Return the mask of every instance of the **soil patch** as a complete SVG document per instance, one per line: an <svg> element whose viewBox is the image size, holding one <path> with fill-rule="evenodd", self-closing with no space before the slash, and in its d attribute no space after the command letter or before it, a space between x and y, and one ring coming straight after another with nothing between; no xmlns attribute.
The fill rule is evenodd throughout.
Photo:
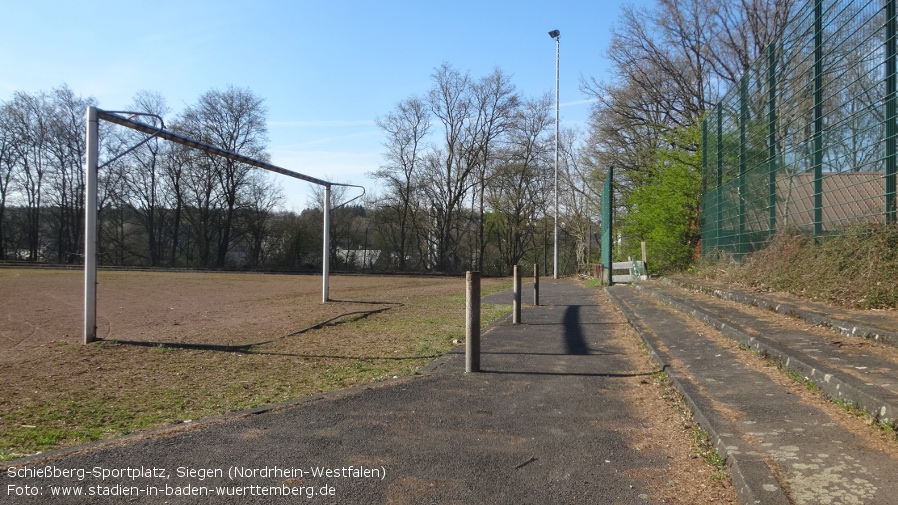
<svg viewBox="0 0 898 505"><path fill-rule="evenodd" d="M82 346L83 316L83 274L77 271L59 270L2 269L0 279L4 301L0 314L0 378L4 393L0 401L0 460L157 426L288 400L357 384L410 375L464 337L464 279L447 277L361 276L331 276L329 303L321 303L321 278L314 276L225 273L100 271L98 278L97 334L104 341ZM255 347L177 348L165 344L236 346L274 339L271 343ZM484 306L484 325L507 311L508 307ZM484 293L508 284L500 279L483 279ZM285 336L348 312L315 331ZM384 309L368 316L358 312ZM128 340L142 345L121 344Z"/></svg>

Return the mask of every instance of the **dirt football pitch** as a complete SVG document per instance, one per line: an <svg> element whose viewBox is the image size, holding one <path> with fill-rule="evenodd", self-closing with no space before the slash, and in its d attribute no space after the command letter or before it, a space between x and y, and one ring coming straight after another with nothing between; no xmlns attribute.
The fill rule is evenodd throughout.
<svg viewBox="0 0 898 505"><path fill-rule="evenodd" d="M104 438L286 400L347 386L411 374L464 337L464 278L453 277L331 275L329 303L321 303L321 276L230 273L99 271L97 294L97 335L102 341L83 346L84 279L82 270L22 269L0 268L0 413L0 460ZM507 311L509 307L484 306L484 324ZM484 292L508 286L505 279L484 279ZM300 331L337 316L324 327L304 332ZM245 346L273 340L263 345Z"/></svg>

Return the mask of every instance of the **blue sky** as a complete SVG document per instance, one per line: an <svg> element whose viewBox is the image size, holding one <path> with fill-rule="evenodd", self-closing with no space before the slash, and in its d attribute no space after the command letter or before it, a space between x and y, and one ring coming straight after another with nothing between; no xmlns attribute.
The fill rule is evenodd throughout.
<svg viewBox="0 0 898 505"><path fill-rule="evenodd" d="M65 83L81 96L94 96L105 110L122 110L141 89L161 93L174 111L180 111L209 89L223 89L229 85L251 89L268 107L270 146L273 164L331 181L365 185L371 193L377 188L367 174L383 164L383 137L374 120L390 112L399 100L428 91L434 68L445 62L478 78L500 67L525 97L555 92L555 43L547 33L553 29L561 30L561 121L563 127L584 126L590 107L579 88L581 77L606 77L609 30L621 15L619 2L544 0L539 2L474 0L428 1L284 1L100 1L0 0L3 14L0 24L0 100L8 100L15 91L48 91ZM305 208L311 185L281 178L290 209Z"/></svg>

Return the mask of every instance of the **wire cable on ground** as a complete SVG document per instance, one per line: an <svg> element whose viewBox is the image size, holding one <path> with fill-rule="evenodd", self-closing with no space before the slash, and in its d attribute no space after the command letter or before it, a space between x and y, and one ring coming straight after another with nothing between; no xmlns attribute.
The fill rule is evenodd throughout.
<svg viewBox="0 0 898 505"><path fill-rule="evenodd" d="M212 350L232 352L246 352L252 348L276 342L314 330L322 328L335 321L351 316L358 316L353 320L359 320L388 310L392 308L404 306L404 304L397 302L373 302L345 301L349 303L358 303L382 305L390 305L376 309L345 312L296 331L267 340L243 344L209 344L166 342L141 341L110 339L98 339L98 341L114 342L120 344L150 347L173 348L201 350Z"/></svg>

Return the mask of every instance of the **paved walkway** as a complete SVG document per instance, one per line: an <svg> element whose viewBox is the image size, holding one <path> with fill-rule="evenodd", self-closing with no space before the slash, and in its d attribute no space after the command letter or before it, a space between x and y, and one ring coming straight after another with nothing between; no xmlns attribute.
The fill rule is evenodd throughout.
<svg viewBox="0 0 898 505"><path fill-rule="evenodd" d="M293 503L307 498L275 498L262 493L317 493L313 503L469 504L473 503L652 504L649 483L636 475L661 474L667 466L666 458L649 450L635 450L627 437L641 421L630 406L619 398L622 377L652 374L656 370L631 370L622 350L608 343L610 336L621 327L608 321L610 305L602 294L574 283L542 281L540 307L526 308L523 325L498 324L483 336L482 373L465 375L463 350L448 354L429 367L424 375L325 395L253 414L200 424L192 429L141 437L30 461L32 474L13 478L5 471L0 479L5 494L14 494L0 502L14 504L63 503ZM113 495L109 496L52 498L53 487ZM212 496L220 485L243 496ZM39 497L15 496L15 492L40 491ZM50 475L33 473L45 467ZM244 475L231 478L236 468ZM89 474L79 479L78 470Z"/></svg>

